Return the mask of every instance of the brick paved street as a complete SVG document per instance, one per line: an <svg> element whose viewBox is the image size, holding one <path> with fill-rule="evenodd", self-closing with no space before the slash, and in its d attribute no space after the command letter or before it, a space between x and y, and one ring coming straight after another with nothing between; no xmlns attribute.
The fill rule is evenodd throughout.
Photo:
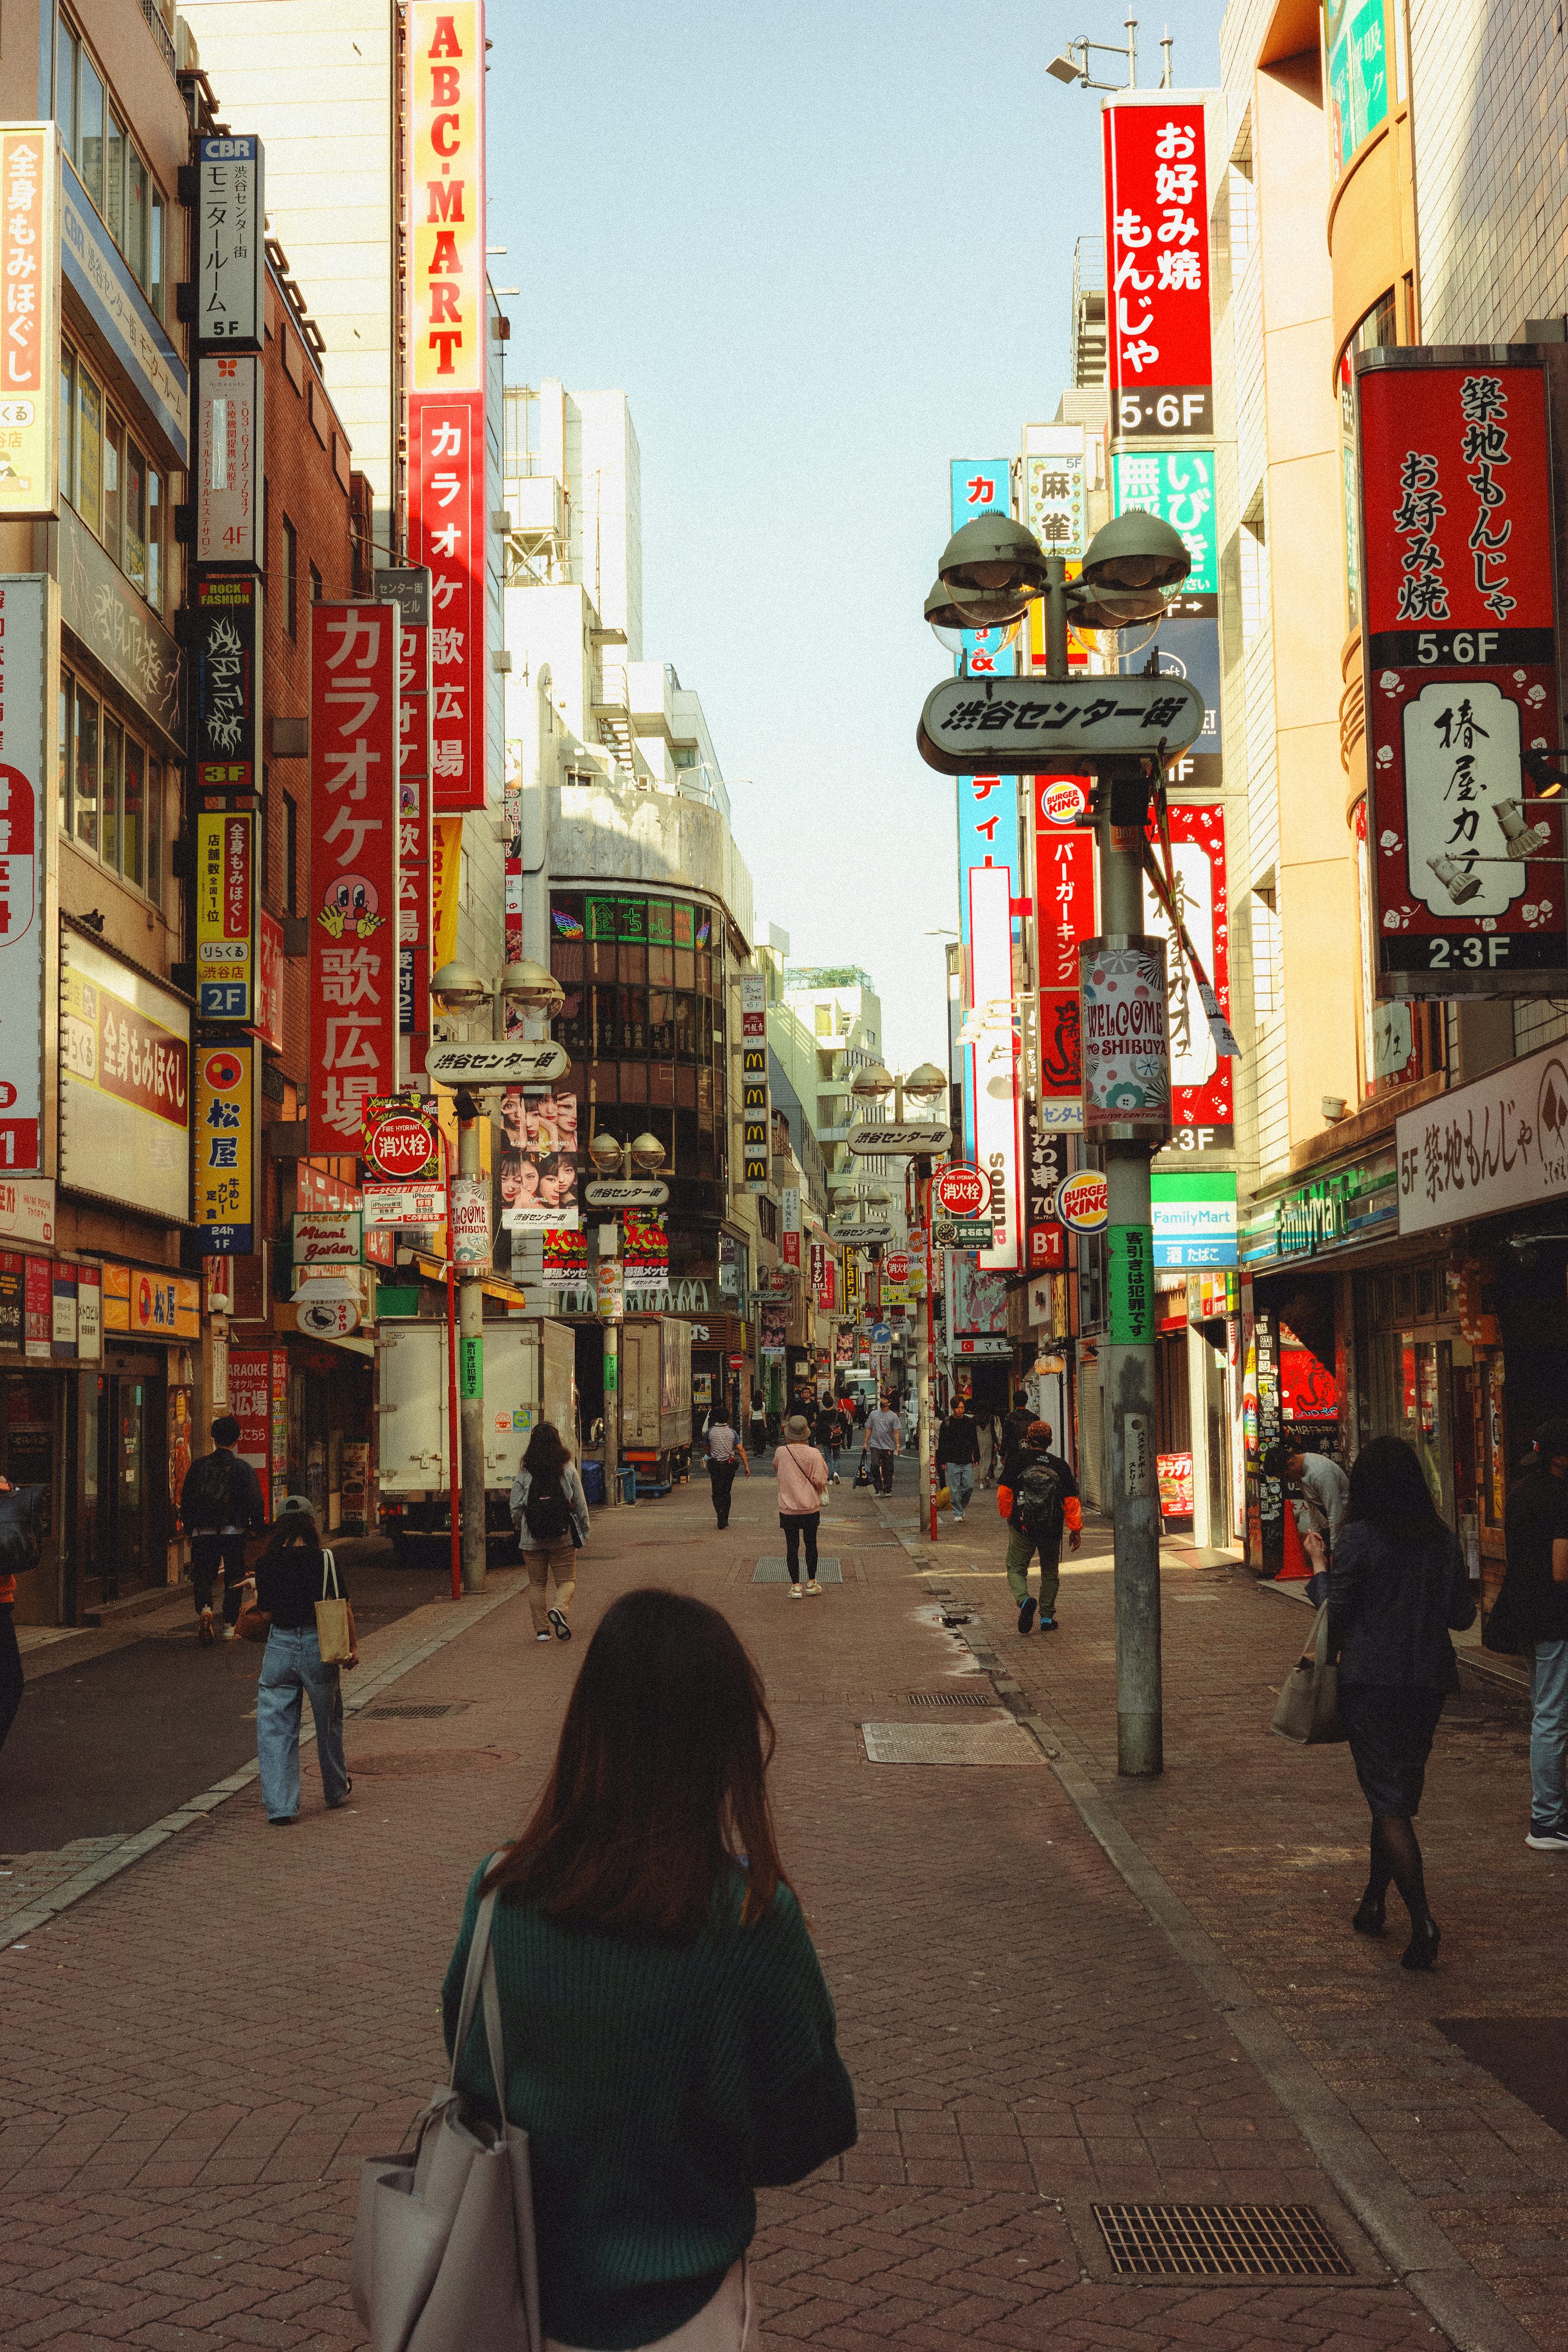
<svg viewBox="0 0 1568 2352"><path fill-rule="evenodd" d="M584 1635L616 1592L658 1580L723 1605L762 1661L781 1734L776 1781L785 1854L819 1940L861 2109L859 2146L798 2189L765 2195L755 2253L766 2345L1225 2347L1558 2347L1568 2146L1436 2034L1432 2018L1566 2009L1559 1926L1568 1879L1524 1866L1514 1702L1466 1699L1467 1729L1441 1734L1425 1824L1446 1940L1442 1969L1426 1983L1349 1935L1364 1822L1343 1750L1302 1756L1265 1737L1269 1702L1301 1630L1295 1613L1233 1571L1167 1563L1168 1763L1160 1785L1116 1784L1107 1547L1096 1535L1064 1585L1062 1634L1016 1638L989 1497L921 1563L907 1471L890 1506L837 1487L822 1534L846 1580L810 1602L751 1580L757 1559L781 1550L771 1478L740 1484L730 1532L715 1532L704 1486L595 1520L569 1646L536 1647L512 1578L495 1579L495 1606L431 1602L370 1637L363 1674L393 1674L348 1727L353 1808L327 1820L310 1755L302 1821L285 1837L267 1830L253 1786L181 1814L151 1852L0 1953L0 2345L64 2347L358 2345L343 2266L359 2156L393 2146L440 2067L435 2002L464 1886L477 1858L517 1826L547 1761ZM1230 2285L1116 2280L1090 2211L1093 2201L1154 2198L1298 2200L1316 2205L1352 2264L1344 2281ZM1363 2235L1269 2078L1265 2014L1300 2042L1301 2084L1336 2093L1385 2158L1368 2195L1396 2189L1426 2228L1447 2331ZM914 1707L910 1693L994 1696L991 1675L1059 1759L1021 1732L1009 1765L868 1764L858 1725L986 1721L985 1709ZM1235 1970L1245 1998L1220 1997L1085 1824L1074 1795L1108 1810Z"/></svg>

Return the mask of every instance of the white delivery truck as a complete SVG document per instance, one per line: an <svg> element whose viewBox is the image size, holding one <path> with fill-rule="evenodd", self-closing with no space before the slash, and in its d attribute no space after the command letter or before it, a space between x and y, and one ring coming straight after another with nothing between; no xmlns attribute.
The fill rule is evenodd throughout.
<svg viewBox="0 0 1568 2352"><path fill-rule="evenodd" d="M380 1507L400 1564L439 1565L449 1541L448 1368L446 1320L385 1320L380 1327ZM552 1423L577 1458L574 1327L542 1316L486 1322L484 1328L484 1407L487 1538L492 1548L504 1550L512 1543L510 1491L531 1431L541 1420Z"/></svg>
<svg viewBox="0 0 1568 2352"><path fill-rule="evenodd" d="M655 1315L628 1317L620 1327L621 1459L635 1465L639 1481L647 1486L668 1487L689 1474L692 1439L691 1380L691 1326L675 1317Z"/></svg>

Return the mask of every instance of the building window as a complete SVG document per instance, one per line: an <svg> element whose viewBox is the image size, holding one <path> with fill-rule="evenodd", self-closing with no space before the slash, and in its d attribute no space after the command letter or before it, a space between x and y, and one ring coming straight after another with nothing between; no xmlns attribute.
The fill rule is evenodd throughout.
<svg viewBox="0 0 1568 2352"><path fill-rule="evenodd" d="M104 546L118 565L122 562L121 523L121 428L117 419L109 415L105 419L102 439L102 485L101 535Z"/></svg>
<svg viewBox="0 0 1568 2352"><path fill-rule="evenodd" d="M162 764L68 672L62 672L58 708L61 824L80 849L98 857L105 867L163 905L165 836L163 796L167 782Z"/></svg>
<svg viewBox="0 0 1568 2352"><path fill-rule="evenodd" d="M323 591L323 583L321 574L312 562L309 566L310 601L313 604L321 601Z"/></svg>
<svg viewBox="0 0 1568 2352"><path fill-rule="evenodd" d="M123 255L158 317L163 317L163 203L144 159L139 153L88 49L68 18L60 16L58 32L55 115L64 152L71 159L109 233Z"/></svg>
<svg viewBox="0 0 1568 2352"><path fill-rule="evenodd" d="M298 543L296 530L286 514L282 520L283 583L283 617L285 632L291 640L297 639L298 631Z"/></svg>
<svg viewBox="0 0 1568 2352"><path fill-rule="evenodd" d="M285 911L290 915L297 913L299 905L298 814L296 801L286 793L283 797L283 874Z"/></svg>

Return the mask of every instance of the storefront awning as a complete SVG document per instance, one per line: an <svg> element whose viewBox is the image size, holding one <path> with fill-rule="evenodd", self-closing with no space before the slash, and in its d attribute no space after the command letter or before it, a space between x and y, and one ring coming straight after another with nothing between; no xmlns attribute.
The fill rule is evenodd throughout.
<svg viewBox="0 0 1568 2352"><path fill-rule="evenodd" d="M495 1274L486 1274L481 1278L481 1288L484 1295L498 1301L510 1308L524 1308L527 1303L524 1291L506 1278ZM407 1253L402 1262L412 1265L421 1277L445 1286L447 1276L447 1261L416 1250Z"/></svg>

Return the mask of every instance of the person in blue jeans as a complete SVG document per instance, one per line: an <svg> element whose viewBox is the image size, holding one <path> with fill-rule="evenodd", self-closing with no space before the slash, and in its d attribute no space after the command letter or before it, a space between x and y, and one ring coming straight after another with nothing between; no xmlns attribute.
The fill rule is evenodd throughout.
<svg viewBox="0 0 1568 2352"><path fill-rule="evenodd" d="M308 1499L292 1496L286 1500L256 1570L256 1605L272 1619L258 1690L258 1748L261 1792L268 1823L279 1827L294 1823L300 1803L300 1741L303 1700L309 1695L316 1729L319 1764L326 1806L335 1810L346 1801L353 1785L344 1760L340 1666L321 1663L314 1604L323 1594L327 1560ZM358 1663L356 1644L347 1663L351 1667Z"/></svg>
<svg viewBox="0 0 1568 2352"><path fill-rule="evenodd" d="M936 1452L940 1483L947 1485L954 1523L962 1523L974 1481L979 1452L978 1430L973 1420L966 1415L963 1398L954 1395L950 1414L941 1424Z"/></svg>
<svg viewBox="0 0 1568 2352"><path fill-rule="evenodd" d="M1492 1615L1506 1614L1512 1646L1523 1647L1529 1662L1531 1717L1531 1805L1526 1844L1536 1852L1568 1855L1568 1790L1565 1786L1565 1762L1568 1759L1568 1418L1544 1421L1537 1433L1534 1452L1510 1486L1505 1511L1506 1576Z"/></svg>

